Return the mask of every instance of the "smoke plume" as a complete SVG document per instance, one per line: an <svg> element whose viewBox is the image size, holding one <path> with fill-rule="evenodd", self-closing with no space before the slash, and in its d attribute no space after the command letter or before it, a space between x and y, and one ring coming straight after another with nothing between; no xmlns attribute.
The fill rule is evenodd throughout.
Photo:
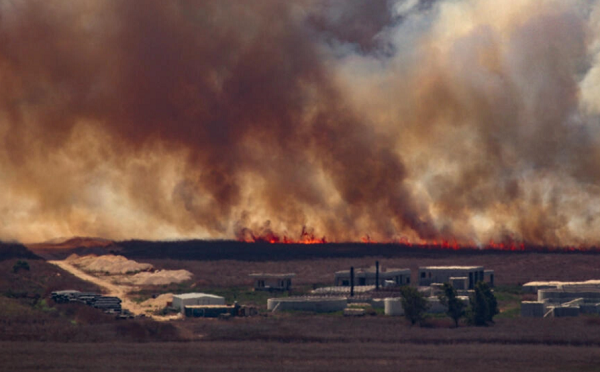
<svg viewBox="0 0 600 372"><path fill-rule="evenodd" d="M169 1L84 0L73 2L53 0L0 1L0 190L0 238L27 242L74 235L101 236L114 239L241 238L258 235L325 238L329 241L355 241L367 236L375 241L453 239L462 242L514 241L550 245L596 245L600 240L600 6L597 1L557 0L497 0L318 0L278 1L191 0Z"/></svg>

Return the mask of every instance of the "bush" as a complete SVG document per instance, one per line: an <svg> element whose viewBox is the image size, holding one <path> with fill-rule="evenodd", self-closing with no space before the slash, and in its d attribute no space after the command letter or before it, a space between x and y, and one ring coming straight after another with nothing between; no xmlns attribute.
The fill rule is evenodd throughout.
<svg viewBox="0 0 600 372"><path fill-rule="evenodd" d="M402 304L404 311L404 315L411 323L411 325L418 323L421 325L425 318L425 314L429 306L428 302L425 298L416 288L406 286L401 288L402 300Z"/></svg>
<svg viewBox="0 0 600 372"><path fill-rule="evenodd" d="M440 301L443 305L447 307L446 313L449 317L453 319L457 328L461 317L465 316L465 304L457 297L457 293L453 286L446 282L443 286L443 293L438 297Z"/></svg>
<svg viewBox="0 0 600 372"><path fill-rule="evenodd" d="M25 270L29 271L30 269L29 263L27 261L19 260L14 264L13 268L13 272L16 273L21 270Z"/></svg>

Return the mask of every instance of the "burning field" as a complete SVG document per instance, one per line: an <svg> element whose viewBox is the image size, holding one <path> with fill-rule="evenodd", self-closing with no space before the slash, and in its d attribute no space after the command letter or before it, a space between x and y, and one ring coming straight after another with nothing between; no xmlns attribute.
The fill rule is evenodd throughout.
<svg viewBox="0 0 600 372"><path fill-rule="evenodd" d="M595 0L513 0L508 7L504 0L332 0L257 0L252 2L195 0L182 2L87 0L73 2L0 0L0 170L0 240L39 242L61 236L100 236L109 239L232 239L278 243L374 242L483 248L494 245L519 250L532 246L590 248L600 242L600 31L600 3Z"/></svg>

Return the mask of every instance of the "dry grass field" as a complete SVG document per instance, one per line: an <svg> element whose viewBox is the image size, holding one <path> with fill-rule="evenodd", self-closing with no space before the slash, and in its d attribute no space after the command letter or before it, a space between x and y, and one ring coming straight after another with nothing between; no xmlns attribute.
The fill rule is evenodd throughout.
<svg viewBox="0 0 600 372"><path fill-rule="evenodd" d="M247 342L160 343L137 344L133 343L74 344L54 343L39 344L33 343L12 343L0 342L0 369L7 371L108 371L113 372L130 371L246 371L250 372L281 371L381 371L385 372L410 371L499 371L598 371L600 367L600 347L586 347L526 345L504 345L454 344L438 346L415 344L364 343L358 342L318 344L311 343Z"/></svg>
<svg viewBox="0 0 600 372"><path fill-rule="evenodd" d="M417 280L416 275L419 266L463 265L483 265L487 269L495 270L496 285L515 285L537 280L554 280L573 281L600 278L600 254L568 253L563 254L553 253L513 253L503 252L483 254L478 253L455 255L446 251L427 251L428 255L416 256L398 253L396 257L375 256L350 258L346 257L332 258L267 261L244 261L231 258L214 261L198 260L152 259L140 260L151 263L156 267L168 269L186 269L194 274L194 280L201 286L221 286L226 287L252 284L248 274L254 272L292 272L298 274L292 283L299 285L333 285L335 271L349 269L352 265L356 268L373 266L377 259L383 267L396 268L411 268L413 275L413 282Z"/></svg>
<svg viewBox="0 0 600 372"><path fill-rule="evenodd" d="M419 265L481 265L495 270L500 308L504 310L491 327L453 327L450 320L441 316L430 317L424 327L410 327L404 319L377 314L360 318L346 318L338 314L321 315L288 312L222 321L214 319L188 319L164 323L142 320L117 321L85 306L59 305L43 300L50 290L66 286L84 290L95 289L41 260L29 259L30 271L11 272L17 256L0 262L0 371L76 371L164 371L348 371L455 371L475 370L496 371L600 371L600 317L549 319L523 319L518 316L518 303L524 296L518 293L517 284L533 280L582 280L600 277L600 254L586 253L497 252L425 250L421 251L384 248L357 250L356 246L323 251L313 257L277 246L271 260L267 247L256 247L258 259L253 259L253 245L234 246L233 250L185 246L182 255L176 245L157 244L157 250L121 250L122 254L163 269L186 269L194 273L194 279L188 283L150 288L140 292L140 297L163 291L205 291L225 295L227 299L264 305L270 294L250 292L249 272L296 272L294 283L302 292L316 285L332 285L334 271L355 267L370 267L377 259L383 267L409 267L415 272ZM244 255L231 255L240 249L245 249Z"/></svg>

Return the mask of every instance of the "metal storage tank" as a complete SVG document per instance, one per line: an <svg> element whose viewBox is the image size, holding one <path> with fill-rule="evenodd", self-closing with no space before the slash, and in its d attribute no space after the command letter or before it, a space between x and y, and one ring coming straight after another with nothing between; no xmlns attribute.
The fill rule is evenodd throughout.
<svg viewBox="0 0 600 372"><path fill-rule="evenodd" d="M404 315L404 310L402 304L402 302L400 298L386 298L384 301L384 311L385 315L394 316L400 316Z"/></svg>

